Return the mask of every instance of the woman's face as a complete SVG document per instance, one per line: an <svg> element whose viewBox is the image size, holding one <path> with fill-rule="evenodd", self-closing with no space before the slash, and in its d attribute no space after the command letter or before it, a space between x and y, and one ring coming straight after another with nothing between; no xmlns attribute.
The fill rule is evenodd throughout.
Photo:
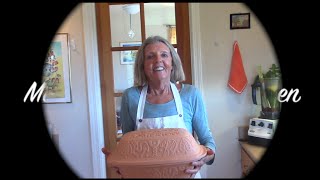
<svg viewBox="0 0 320 180"><path fill-rule="evenodd" d="M161 80L168 80L169 83L170 81L170 77L172 69L172 57L170 51L170 50L164 43L158 42L156 43L147 45L145 48L144 53L145 60L144 63L144 71L146 75L148 81Z"/></svg>

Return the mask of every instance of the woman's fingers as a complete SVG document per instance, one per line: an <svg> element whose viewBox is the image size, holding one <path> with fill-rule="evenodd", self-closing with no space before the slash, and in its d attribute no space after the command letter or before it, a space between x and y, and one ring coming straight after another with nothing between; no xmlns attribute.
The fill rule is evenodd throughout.
<svg viewBox="0 0 320 180"><path fill-rule="evenodd" d="M211 149L207 148L207 155L199 160L194 162L193 161L191 165L195 168L191 169L188 169L184 172L191 174L196 174L206 162L211 160L213 158L214 154L214 153Z"/></svg>
<svg viewBox="0 0 320 180"><path fill-rule="evenodd" d="M207 149L207 154L203 159L204 163L208 162L213 159L215 155L214 154L213 150L212 150L208 148Z"/></svg>
<svg viewBox="0 0 320 180"><path fill-rule="evenodd" d="M106 149L108 148L104 147L100 150L104 153L104 154L108 156L108 154L109 156L111 152Z"/></svg>
<svg viewBox="0 0 320 180"><path fill-rule="evenodd" d="M112 152L108 151L106 147L104 147L100 150L107 156L111 154L111 153ZM120 171L118 167L112 167L115 171L117 174L121 176L121 175Z"/></svg>
<svg viewBox="0 0 320 180"><path fill-rule="evenodd" d="M199 171L201 167L197 166L193 166L195 167L192 169L186 169L186 171L185 172L189 174L195 174Z"/></svg>
<svg viewBox="0 0 320 180"><path fill-rule="evenodd" d="M214 154L213 150L212 150L208 148L207 149L207 155L213 155Z"/></svg>
<svg viewBox="0 0 320 180"><path fill-rule="evenodd" d="M204 163L205 165L204 159L200 159L199 161L192 162L192 165L195 166L199 166L201 169L201 165L202 167Z"/></svg>
<svg viewBox="0 0 320 180"><path fill-rule="evenodd" d="M118 167L113 167L117 174L120 175L121 175L120 171Z"/></svg>
<svg viewBox="0 0 320 180"><path fill-rule="evenodd" d="M104 147L101 149L104 154L107 154L107 149Z"/></svg>
<svg viewBox="0 0 320 180"><path fill-rule="evenodd" d="M191 163L192 167L190 169L186 169L186 170L185 172L189 174L196 174L201 168L205 162L203 160L203 158L199 160Z"/></svg>

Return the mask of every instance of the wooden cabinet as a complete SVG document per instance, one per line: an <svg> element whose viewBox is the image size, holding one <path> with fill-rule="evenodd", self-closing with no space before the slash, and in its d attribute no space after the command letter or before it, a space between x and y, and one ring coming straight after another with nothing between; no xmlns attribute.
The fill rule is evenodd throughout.
<svg viewBox="0 0 320 180"><path fill-rule="evenodd" d="M248 175L250 172L258 162L261 158L265 152L266 148L265 147L257 146L249 144L246 142L240 142L241 148L241 157L242 175L244 176Z"/></svg>
<svg viewBox="0 0 320 180"><path fill-rule="evenodd" d="M251 170L252 170L255 165L255 163L254 162L244 150L245 149L241 149L241 160L242 172L243 176L244 176L248 175Z"/></svg>

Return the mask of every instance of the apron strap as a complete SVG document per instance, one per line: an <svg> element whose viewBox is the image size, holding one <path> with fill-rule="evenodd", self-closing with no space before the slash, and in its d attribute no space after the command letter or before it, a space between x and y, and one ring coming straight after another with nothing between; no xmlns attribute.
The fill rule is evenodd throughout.
<svg viewBox="0 0 320 180"><path fill-rule="evenodd" d="M140 95L139 100L137 111L136 121L143 119L144 110L146 98L148 86L147 84L146 86L144 86L142 90ZM176 88L175 84L174 84L170 82L172 93L173 91L173 95L175 102L176 106L179 117L183 118L183 111L182 104L178 89Z"/></svg>
<svg viewBox="0 0 320 180"><path fill-rule="evenodd" d="M146 99L147 92L148 86L147 84L146 86L144 86L141 92L138 104L137 112L136 121L141 120L139 119L143 119L144 108Z"/></svg>
<svg viewBox="0 0 320 180"><path fill-rule="evenodd" d="M179 117L182 118L183 118L183 112L182 103L178 89L176 88L175 84L171 83L171 87L175 101L178 114Z"/></svg>

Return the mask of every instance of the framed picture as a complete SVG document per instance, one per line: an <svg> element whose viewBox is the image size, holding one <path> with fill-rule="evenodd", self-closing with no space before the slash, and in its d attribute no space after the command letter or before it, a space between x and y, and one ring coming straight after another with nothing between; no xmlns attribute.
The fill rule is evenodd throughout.
<svg viewBox="0 0 320 180"><path fill-rule="evenodd" d="M120 64L134 64L136 56L137 50L129 50L127 51L121 51L120 58ZM120 43L120 47L125 47L140 46L141 44L141 42L123 42L125 43Z"/></svg>
<svg viewBox="0 0 320 180"><path fill-rule="evenodd" d="M42 78L46 85L43 98L43 103L71 103L71 96L70 73L70 53L68 39L68 33L57 33L48 50L43 69L43 76Z"/></svg>
<svg viewBox="0 0 320 180"><path fill-rule="evenodd" d="M230 14L230 29L249 29L250 27L250 13L239 13L235 14Z"/></svg>

